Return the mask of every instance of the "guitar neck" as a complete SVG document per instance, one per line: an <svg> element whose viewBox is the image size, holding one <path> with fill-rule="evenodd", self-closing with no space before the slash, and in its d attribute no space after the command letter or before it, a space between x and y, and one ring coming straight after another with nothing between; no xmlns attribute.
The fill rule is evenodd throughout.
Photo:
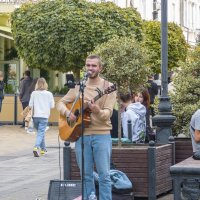
<svg viewBox="0 0 200 200"><path fill-rule="evenodd" d="M96 96L95 96L93 100L94 100L94 102L101 98L104 94L102 91L101 93Z"/></svg>

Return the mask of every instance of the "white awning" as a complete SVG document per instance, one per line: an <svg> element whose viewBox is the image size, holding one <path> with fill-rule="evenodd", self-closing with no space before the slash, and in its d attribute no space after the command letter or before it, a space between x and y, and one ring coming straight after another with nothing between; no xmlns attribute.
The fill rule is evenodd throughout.
<svg viewBox="0 0 200 200"><path fill-rule="evenodd" d="M5 32L11 33L11 28L6 26L0 26L0 30L4 31Z"/></svg>
<svg viewBox="0 0 200 200"><path fill-rule="evenodd" d="M0 33L0 37L1 36L8 39L13 40L14 40L13 37L7 35L2 33Z"/></svg>
<svg viewBox="0 0 200 200"><path fill-rule="evenodd" d="M4 26L0 26L0 36L1 36L8 39L13 40L14 40L12 36L6 34L5 32L9 33L10 35L11 33L11 28L9 27ZM1 32L2 31L4 32Z"/></svg>

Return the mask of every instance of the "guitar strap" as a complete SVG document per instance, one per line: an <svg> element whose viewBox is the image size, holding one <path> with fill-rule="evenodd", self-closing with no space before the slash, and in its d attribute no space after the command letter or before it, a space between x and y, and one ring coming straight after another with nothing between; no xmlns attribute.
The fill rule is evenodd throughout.
<svg viewBox="0 0 200 200"><path fill-rule="evenodd" d="M109 82L108 81L104 79L104 86L103 90L106 90L109 86ZM104 107L106 99L107 99L107 94L106 97L105 96L104 101L102 105L102 109Z"/></svg>
<svg viewBox="0 0 200 200"><path fill-rule="evenodd" d="M108 81L104 79L104 89L103 87L104 90L108 88L109 86L109 82Z"/></svg>

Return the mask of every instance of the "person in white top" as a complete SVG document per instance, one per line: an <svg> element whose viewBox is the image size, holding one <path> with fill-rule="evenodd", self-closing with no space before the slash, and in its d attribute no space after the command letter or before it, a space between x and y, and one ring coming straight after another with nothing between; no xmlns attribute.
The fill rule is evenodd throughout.
<svg viewBox="0 0 200 200"><path fill-rule="evenodd" d="M128 94L120 94L120 98L122 106L123 108L124 106L124 112L121 113L123 135L125 138L129 138L132 142L137 143L143 143L145 142L146 132L146 109L144 105L143 105L139 102L132 103L132 96L129 92ZM128 121L130 121L131 125L131 129L128 128ZM130 133L128 132L131 131Z"/></svg>
<svg viewBox="0 0 200 200"><path fill-rule="evenodd" d="M33 120L34 126L37 131L36 143L35 144L33 151L33 153L35 157L39 157L39 149L41 155L46 153L45 138L45 130L47 126L49 117L50 115L50 110L55 107L55 103L54 100L53 95L51 92L47 91L48 87L48 86L45 79L40 77L37 81L35 88L35 91L32 92L29 104L29 106L32 110L33 114Z"/></svg>

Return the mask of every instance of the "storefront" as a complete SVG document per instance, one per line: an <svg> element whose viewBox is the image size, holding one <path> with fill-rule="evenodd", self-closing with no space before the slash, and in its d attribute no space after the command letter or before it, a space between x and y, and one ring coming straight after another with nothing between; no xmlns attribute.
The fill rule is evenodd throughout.
<svg viewBox="0 0 200 200"><path fill-rule="evenodd" d="M16 53L14 53L15 49L14 48L14 42L11 31L10 22L10 15L6 13L0 13L0 69L4 74L4 81L6 85L6 93L12 94L13 93L17 92L19 86L20 74L20 65L19 60Z"/></svg>

